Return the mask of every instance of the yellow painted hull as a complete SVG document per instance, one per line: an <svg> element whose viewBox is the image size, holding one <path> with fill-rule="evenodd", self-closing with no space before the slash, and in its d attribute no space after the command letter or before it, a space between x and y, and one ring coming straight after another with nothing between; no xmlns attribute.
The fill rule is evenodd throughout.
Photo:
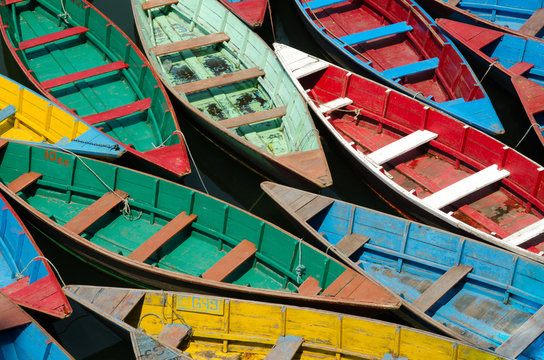
<svg viewBox="0 0 544 360"><path fill-rule="evenodd" d="M300 360L322 359L326 360L355 359L380 359L395 358L446 360L459 359L501 359L498 355L466 345L444 337L399 325L343 314L291 306L188 294L155 291L68 286L67 295L100 314L102 306L108 310L100 316L122 318L127 325L144 330L149 335L158 336L167 324L176 323L190 326L193 335L185 339L178 348L195 360L260 360L265 358L279 337L289 335L303 337L303 343L293 359ZM125 317L117 315L120 309L128 306L121 301L117 306L112 298L133 298L139 292L141 296ZM126 291L127 296L118 291ZM85 297L92 300L88 302Z"/></svg>

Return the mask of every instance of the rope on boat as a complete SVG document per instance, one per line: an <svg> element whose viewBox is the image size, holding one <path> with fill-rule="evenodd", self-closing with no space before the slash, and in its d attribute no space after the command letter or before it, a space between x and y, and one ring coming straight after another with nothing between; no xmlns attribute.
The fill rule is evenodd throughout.
<svg viewBox="0 0 544 360"><path fill-rule="evenodd" d="M66 10L64 2L66 0L60 0L61 8L62 6L63 13L57 15L58 18L63 20L66 24L69 24L68 19L68 18L72 18Z"/></svg>
<svg viewBox="0 0 544 360"><path fill-rule="evenodd" d="M139 320L137 325L137 329L141 329L140 327L142 321L145 317L150 316L156 316L159 320L160 321L162 326L164 327L164 323L162 319L159 315L158 315L154 313L150 312L142 315ZM149 334L152 335L159 335L157 334ZM143 329L145 333L145 329Z"/></svg>
<svg viewBox="0 0 544 360"><path fill-rule="evenodd" d="M123 203L123 207L121 211L126 220L133 221L138 220L142 215L143 211L140 211L140 214L135 218L133 217L128 198L123 198L112 189L96 172L87 165L79 155L71 151L56 144L52 143L51 145L59 149L64 152L66 152L76 157L103 185L107 188L109 192L111 192L121 199Z"/></svg>
<svg viewBox="0 0 544 360"><path fill-rule="evenodd" d="M317 138L319 137L319 132L317 129L313 128L314 129L310 129L302 138L295 148L296 150L300 150L305 140L306 142L311 138L307 136L310 135L308 134L315 133Z"/></svg>
<svg viewBox="0 0 544 360"><path fill-rule="evenodd" d="M423 95L423 93L424 92L420 91L416 93L415 93L413 97L413 99L417 99L416 98L419 94Z"/></svg>
<svg viewBox="0 0 544 360"><path fill-rule="evenodd" d="M522 142L528 134L532 127L539 124L535 123L532 123L534 124L531 124L523 136L519 141L514 147L513 149L516 149Z"/></svg>
<svg viewBox="0 0 544 360"><path fill-rule="evenodd" d="M24 276L23 274L27 269L30 265L30 264L36 260L43 260L50 264L50 265L53 269L62 285L62 287L65 287L66 285L60 274L60 273L53 263L50 260L43 256L36 256L24 267L22 271L16 274L16 279L19 280L25 277Z"/></svg>
<svg viewBox="0 0 544 360"><path fill-rule="evenodd" d="M192 328L183 318L181 315L176 312L174 308L170 302L168 302L167 295L164 291L165 290L160 290L163 295L164 302L168 304L168 305L171 309L173 314L175 314L179 321L189 329L187 335L192 338L193 333ZM166 320L166 317L164 313L164 306L163 309L163 315ZM174 298L174 296L172 296L172 301Z"/></svg>
<svg viewBox="0 0 544 360"><path fill-rule="evenodd" d="M268 3L268 7L270 20L272 33L273 39L274 44L276 41L274 25L273 20L271 4L270 5L271 0L269 0Z"/></svg>
<svg viewBox="0 0 544 360"><path fill-rule="evenodd" d="M256 200L251 206L248 210L249 212L253 212L254 207L257 205L264 195L264 191L262 191L258 198Z"/></svg>
<svg viewBox="0 0 544 360"><path fill-rule="evenodd" d="M334 244L331 243L327 248L325 253L327 256L329 249L330 249L335 246L334 245Z"/></svg>
<svg viewBox="0 0 544 360"><path fill-rule="evenodd" d="M486 71L480 80L480 83L482 83L484 79L492 67L498 60L494 60L494 61L490 63Z"/></svg>
<svg viewBox="0 0 544 360"><path fill-rule="evenodd" d="M104 144L94 143L94 142L77 139L74 139L70 141L72 142L76 142L84 144L93 146L102 147L117 151L121 149L121 147L117 143L113 145Z"/></svg>
<svg viewBox="0 0 544 360"><path fill-rule="evenodd" d="M174 134L179 133L182 137L186 148L192 162L196 170L197 174L204 189L207 195L208 194L209 196L209 192L202 178L199 170L198 167L195 162L189 147L186 139L183 133L179 130L176 130L166 138L159 146L156 146L152 145L156 148L159 148L164 146L164 145Z"/></svg>
<svg viewBox="0 0 544 360"><path fill-rule="evenodd" d="M297 275L297 281L300 285L301 281L301 278L304 273L306 269L306 268L302 263L302 238L299 238L299 263L295 270L295 271Z"/></svg>

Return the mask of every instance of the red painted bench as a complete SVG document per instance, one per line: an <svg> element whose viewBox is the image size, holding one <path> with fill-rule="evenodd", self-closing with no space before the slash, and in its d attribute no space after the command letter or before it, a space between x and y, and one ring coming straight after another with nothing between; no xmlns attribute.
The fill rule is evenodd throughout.
<svg viewBox="0 0 544 360"><path fill-rule="evenodd" d="M84 79L103 74L114 71L128 68L130 66L122 61L115 62L103 65L93 68L62 76L52 79L41 82L41 86L45 89L47 89L59 86L78 81Z"/></svg>
<svg viewBox="0 0 544 360"><path fill-rule="evenodd" d="M516 63L508 69L510 71L517 75L522 75L534 67L534 64L525 62L519 62L517 63Z"/></svg>
<svg viewBox="0 0 544 360"><path fill-rule="evenodd" d="M310 276L299 286L298 291L299 294L307 296L314 296L318 294L322 289L319 285L319 281L312 277Z"/></svg>
<svg viewBox="0 0 544 360"><path fill-rule="evenodd" d="M25 189L29 186L33 184L40 178L41 178L42 174L34 172L28 172L23 174L16 179L11 182L7 185L8 189L9 189L15 193L17 193L24 190Z"/></svg>
<svg viewBox="0 0 544 360"><path fill-rule="evenodd" d="M41 45L49 43L69 37L81 34L86 32L90 29L80 26L70 28L56 32L46 35L23 41L19 43L19 49L24 50Z"/></svg>
<svg viewBox="0 0 544 360"><path fill-rule="evenodd" d="M203 279L221 281L233 272L244 262L257 252L255 245L251 242L244 239L202 275Z"/></svg>
<svg viewBox="0 0 544 360"><path fill-rule="evenodd" d="M146 260L163 245L170 239L192 223L198 218L196 214L187 215L185 211L179 214L153 235L127 256L127 258L138 261L143 262Z"/></svg>
<svg viewBox="0 0 544 360"><path fill-rule="evenodd" d="M102 122L108 121L114 119L120 118L137 112L147 110L151 105L151 99L147 98L113 109L109 110L99 113L87 116L82 119L88 124L93 125Z"/></svg>

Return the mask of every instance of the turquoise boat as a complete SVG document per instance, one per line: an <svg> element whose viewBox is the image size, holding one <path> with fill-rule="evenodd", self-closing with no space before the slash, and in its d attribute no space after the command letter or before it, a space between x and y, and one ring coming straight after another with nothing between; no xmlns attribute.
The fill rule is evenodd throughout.
<svg viewBox="0 0 544 360"><path fill-rule="evenodd" d="M471 343L478 347L492 350L500 356L521 359L544 359L544 265L514 253L442 230L341 201L264 181L260 186L282 209L301 230L306 239L313 239L325 248L362 273L366 274L401 297L405 306L436 329L454 338Z"/></svg>
<svg viewBox="0 0 544 360"><path fill-rule="evenodd" d="M214 198L176 183L108 163L56 153L47 149L10 142L0 152L0 188L36 229L75 255L99 268L134 284L162 289L179 290L191 288L198 292L224 292L249 297L380 311L398 309L401 300L382 287L281 229L247 212ZM61 162L50 160L55 156L64 158Z"/></svg>
<svg viewBox="0 0 544 360"><path fill-rule="evenodd" d="M86 0L5 0L0 7L0 30L8 49L31 82L50 100L60 105L111 137L133 157L140 160L142 168L177 177L190 173L189 161L180 128L167 94L145 57L132 41L114 24Z"/></svg>
<svg viewBox="0 0 544 360"><path fill-rule="evenodd" d="M58 150L67 150L78 154L106 159L116 159L126 152L114 140L57 105L18 83L0 74L0 137Z"/></svg>
<svg viewBox="0 0 544 360"><path fill-rule="evenodd" d="M264 41L217 0L149 0L131 0L136 24L143 47L152 65L166 86L190 113L201 128L232 156L246 161L258 172L282 182L313 189L327 187L333 183L317 131L305 104L274 54Z"/></svg>

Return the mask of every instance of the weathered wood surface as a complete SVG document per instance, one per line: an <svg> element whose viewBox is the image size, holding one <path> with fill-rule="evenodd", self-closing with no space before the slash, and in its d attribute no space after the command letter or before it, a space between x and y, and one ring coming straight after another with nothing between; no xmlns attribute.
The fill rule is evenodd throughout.
<svg viewBox="0 0 544 360"><path fill-rule="evenodd" d="M271 109L252 113L233 118L231 118L219 121L219 124L227 128L232 128L254 123L258 122L272 119L285 116L286 114L286 106L282 106L275 108Z"/></svg>
<svg viewBox="0 0 544 360"><path fill-rule="evenodd" d="M155 8L174 4L178 3L178 0L151 0L144 2L142 5L142 9L145 11Z"/></svg>
<svg viewBox="0 0 544 360"><path fill-rule="evenodd" d="M275 344L265 358L265 360L289 360L293 359L295 355L298 351L304 341L303 337L288 335L283 337L279 337Z"/></svg>
<svg viewBox="0 0 544 360"><path fill-rule="evenodd" d="M336 244L336 248L349 257L362 248L370 239L370 237L359 234L353 233L345 236Z"/></svg>
<svg viewBox="0 0 544 360"><path fill-rule="evenodd" d="M162 343L166 344L175 348L177 348L189 333L191 328L186 325L182 324L173 323L171 324L166 324L158 336L158 340Z"/></svg>
<svg viewBox="0 0 544 360"><path fill-rule="evenodd" d="M9 297L3 294L0 294L0 331L22 325L32 322L31 317L22 310L19 306L9 299Z"/></svg>
<svg viewBox="0 0 544 360"><path fill-rule="evenodd" d="M249 241L244 239L202 275L202 278L210 280L222 281L239 267L243 263L257 252L256 245Z"/></svg>
<svg viewBox="0 0 544 360"><path fill-rule="evenodd" d="M450 290L463 279L472 270L471 266L461 264L451 268L419 296L412 304L415 307L423 312L426 312Z"/></svg>
<svg viewBox="0 0 544 360"><path fill-rule="evenodd" d="M259 69L257 66L252 68L246 69L221 75L214 77L187 83L175 86L174 89L178 92L186 94L206 90L214 87L218 87L256 78L265 75L264 71Z"/></svg>
<svg viewBox="0 0 544 360"><path fill-rule="evenodd" d="M165 55L177 52L201 47L211 45L230 40L230 37L224 33L215 33L189 39L166 44L158 45L150 49L151 52L157 56Z"/></svg>
<svg viewBox="0 0 544 360"><path fill-rule="evenodd" d="M95 76L101 75L110 72L120 70L128 68L129 65L120 60L118 61L74 73L62 76L52 79L41 82L41 86L46 89L52 88L85 79Z"/></svg>
<svg viewBox="0 0 544 360"><path fill-rule="evenodd" d="M542 307L512 333L510 337L498 347L494 350L497 354L510 358L516 358L536 340L544 331L544 307Z"/></svg>
<svg viewBox="0 0 544 360"><path fill-rule="evenodd" d="M539 8L531 15L527 21L523 24L519 30L519 32L529 36L535 36L544 26L544 8Z"/></svg>
<svg viewBox="0 0 544 360"><path fill-rule="evenodd" d="M28 187L33 184L40 178L41 178L42 174L35 172L31 171L23 174L11 182L7 185L8 189L9 189L15 193L22 191Z"/></svg>
<svg viewBox="0 0 544 360"><path fill-rule="evenodd" d="M311 276L310 276L299 286L298 291L298 293L302 295L309 296L314 296L318 294L322 289L319 285L319 281Z"/></svg>

